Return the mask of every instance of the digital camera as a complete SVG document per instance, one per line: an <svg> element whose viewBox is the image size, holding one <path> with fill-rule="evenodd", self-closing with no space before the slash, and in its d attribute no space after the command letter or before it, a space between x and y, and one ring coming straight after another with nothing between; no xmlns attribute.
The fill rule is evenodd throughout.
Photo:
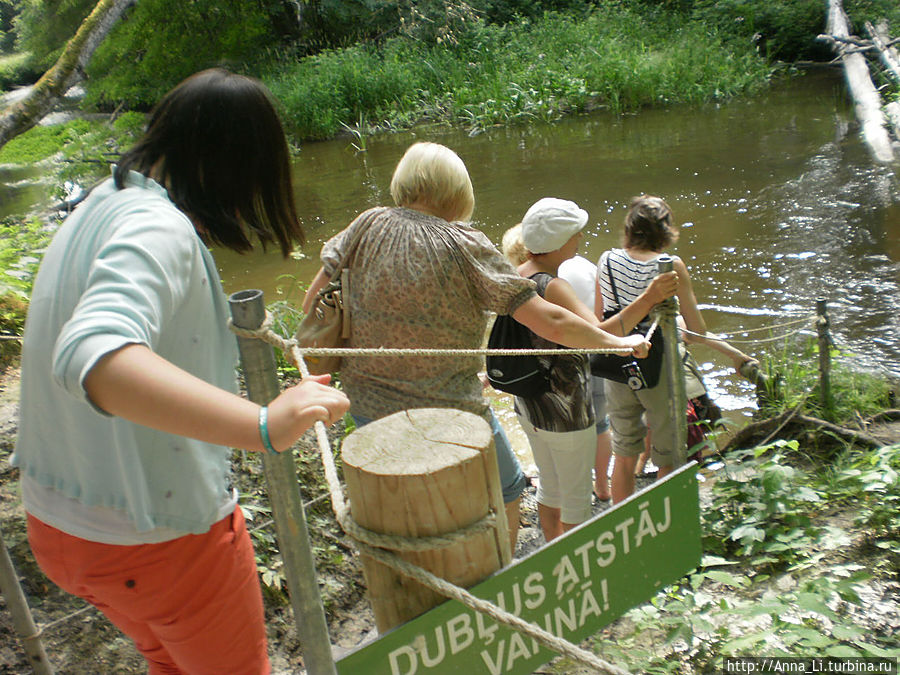
<svg viewBox="0 0 900 675"><path fill-rule="evenodd" d="M628 385L633 391L637 391L646 388L647 384L641 371L640 367L636 361L632 361L623 365L622 368L624 374Z"/></svg>

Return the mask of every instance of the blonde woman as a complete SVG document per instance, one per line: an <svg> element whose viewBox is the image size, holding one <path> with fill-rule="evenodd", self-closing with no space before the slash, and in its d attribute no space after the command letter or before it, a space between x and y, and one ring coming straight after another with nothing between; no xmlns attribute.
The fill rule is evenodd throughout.
<svg viewBox="0 0 900 675"><path fill-rule="evenodd" d="M318 290L326 284L349 242L364 228L349 264L352 283L348 302L353 321L350 347L434 348L478 348L482 344L490 312L510 314L537 333L567 346L593 348L624 345L642 354L647 347L643 340L615 338L575 315L538 297L532 281L522 278L483 233L468 224L475 205L473 189L465 164L451 149L435 143L422 142L411 145L397 165L389 188L396 206L370 208L324 245L321 255L323 265L312 282L304 302L304 311L308 311ZM484 366L480 356L449 356L348 357L343 360L341 382L351 401L351 412L359 425L405 409L428 407L455 408L481 414L493 427L513 546L518 526L518 503L526 481L505 435L483 396L478 373Z"/></svg>

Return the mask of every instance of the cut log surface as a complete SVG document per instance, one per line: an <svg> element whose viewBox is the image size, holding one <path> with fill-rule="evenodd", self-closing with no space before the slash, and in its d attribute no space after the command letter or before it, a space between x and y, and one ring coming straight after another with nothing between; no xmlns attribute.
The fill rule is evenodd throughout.
<svg viewBox="0 0 900 675"><path fill-rule="evenodd" d="M410 537L446 535L477 522L493 511L500 527L472 535L450 546L423 552L396 551L400 557L462 587L472 586L509 562L509 546L497 462L490 425L478 415L449 409L418 409L397 413L360 428L345 439L341 452L352 517L359 525L375 532ZM363 554L362 559L365 578L378 629L381 633L441 603L446 598Z"/></svg>

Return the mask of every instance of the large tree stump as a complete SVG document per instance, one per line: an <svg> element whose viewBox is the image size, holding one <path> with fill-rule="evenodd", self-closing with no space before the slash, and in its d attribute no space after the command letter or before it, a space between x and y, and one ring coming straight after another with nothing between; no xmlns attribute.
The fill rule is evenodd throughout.
<svg viewBox="0 0 900 675"><path fill-rule="evenodd" d="M509 540L494 445L489 423L475 414L449 409L417 409L397 413L362 427L345 439L341 452L352 517L360 526L379 533L409 537L447 535L479 521L493 511L498 527L472 534L450 546L419 552L397 550L398 556L458 586L467 588L484 579L510 561ZM418 615L443 601L445 597L363 554L363 570L378 629L381 633Z"/></svg>

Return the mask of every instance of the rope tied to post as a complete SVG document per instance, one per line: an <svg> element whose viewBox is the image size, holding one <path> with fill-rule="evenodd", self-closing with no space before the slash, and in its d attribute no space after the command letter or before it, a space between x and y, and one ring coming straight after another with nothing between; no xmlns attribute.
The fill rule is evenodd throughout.
<svg viewBox="0 0 900 675"><path fill-rule="evenodd" d="M313 425L322 459L324 472L337 522L361 552L448 598L454 599L473 610L487 615L501 623L528 636L548 648L597 671L614 675L632 675L627 671L605 661L596 655L512 614L502 608L476 596L399 557L395 552L399 550L416 551L451 545L475 533L494 527L498 514L491 513L483 519L457 531L437 536L413 538L377 533L362 527L354 521L338 477L333 453L324 422L318 421ZM229 320L229 327L238 336L251 339L260 339L282 350L288 360L298 367L302 378L310 375L304 359L304 354L312 355L314 350L300 349L295 341L286 339L272 330L273 320L267 311L263 322L258 329L238 328ZM405 353L435 352L456 354L463 353L484 354L489 350L389 350ZM381 349L353 350L381 354ZM572 350L596 354L598 350ZM535 350L558 354L560 350ZM517 353L530 350L502 350Z"/></svg>

